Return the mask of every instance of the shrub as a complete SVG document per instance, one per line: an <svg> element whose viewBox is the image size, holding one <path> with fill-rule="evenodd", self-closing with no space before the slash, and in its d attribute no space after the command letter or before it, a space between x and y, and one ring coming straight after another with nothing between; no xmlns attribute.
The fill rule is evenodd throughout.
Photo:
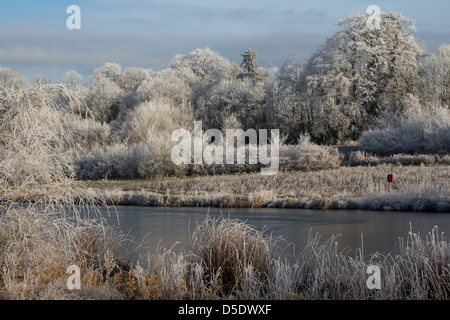
<svg viewBox="0 0 450 320"><path fill-rule="evenodd" d="M354 152L351 152L349 156L342 162L348 166L373 166L381 164L406 165L405 166L413 165L412 166L426 165L429 166L439 163L445 164L446 158L442 156L436 156L423 154L421 155L412 155L396 154L389 156L383 157L379 157L375 155L362 151L358 151Z"/></svg>
<svg viewBox="0 0 450 320"><path fill-rule="evenodd" d="M82 120L76 115L76 111L83 103L75 93L62 85L41 85L25 87L20 89L0 88L0 201L37 201L44 200L51 203L71 202L75 196L86 192L72 183L74 171L73 152L80 149L75 134L72 130L74 126L74 119ZM61 104L62 99L67 103Z"/></svg>
<svg viewBox="0 0 450 320"><path fill-rule="evenodd" d="M366 132L362 137L360 142L362 150L380 155L389 155L401 153L410 154L423 153L432 154L441 153L445 154L449 152L450 134L450 111L447 107L433 106L425 108L421 106L417 99L413 96L409 96L404 102L404 109L403 113L399 115L398 119L388 112L381 116L378 123L378 127L371 131Z"/></svg>
<svg viewBox="0 0 450 320"><path fill-rule="evenodd" d="M312 171L326 169L333 169L339 167L341 161L339 152L335 149L330 147L318 145L312 142L311 142L309 134L304 134L299 137L297 145L284 145L280 147L280 165L282 169L287 170Z"/></svg>

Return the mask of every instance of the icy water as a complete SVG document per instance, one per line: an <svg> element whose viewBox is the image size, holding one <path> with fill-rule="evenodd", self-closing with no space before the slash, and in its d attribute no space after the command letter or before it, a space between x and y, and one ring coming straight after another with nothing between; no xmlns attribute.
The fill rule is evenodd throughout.
<svg viewBox="0 0 450 320"><path fill-rule="evenodd" d="M385 254L393 251L399 243L399 238L406 239L411 226L414 232L419 232L424 237L436 226L447 236L450 232L450 213L393 212L354 210L316 210L294 209L245 209L193 208L171 208L124 206L118 206L115 212L110 212L111 217L107 218L108 222L134 237L137 242L146 241L142 248L153 254L159 245L166 248L172 247L176 242L181 242L173 248L176 252L187 247L189 233L209 215L214 218L222 216L244 221L260 230L266 230L265 233L283 237L289 246L289 253L302 251L307 241L309 233L319 233L324 241L333 235L341 235L337 238L338 248L354 250L363 247L364 254L379 252Z"/></svg>

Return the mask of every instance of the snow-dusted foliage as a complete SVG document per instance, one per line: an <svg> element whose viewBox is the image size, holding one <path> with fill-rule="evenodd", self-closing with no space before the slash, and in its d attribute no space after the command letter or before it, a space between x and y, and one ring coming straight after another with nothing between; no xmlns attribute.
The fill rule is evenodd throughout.
<svg viewBox="0 0 450 320"><path fill-rule="evenodd" d="M308 110L305 98L306 80L303 76L303 66L295 62L285 62L276 72L276 76L273 88L273 107L277 110L276 125L280 126L281 133L287 137L287 142L295 142L295 139L302 133L307 131L312 120L311 114Z"/></svg>
<svg viewBox="0 0 450 320"><path fill-rule="evenodd" d="M66 87L70 89L75 90L79 88L83 85L83 79L82 75L75 71L76 70L72 70L65 73L63 80L63 83Z"/></svg>
<svg viewBox="0 0 450 320"><path fill-rule="evenodd" d="M97 120L104 123L108 123L124 116L128 111L136 106L140 101L138 91L141 85L150 79L151 70L142 68L131 67L123 69L119 64L106 62L102 67L95 69L93 79L89 86L86 96L86 101L89 108L96 116Z"/></svg>
<svg viewBox="0 0 450 320"><path fill-rule="evenodd" d="M37 201L44 197L50 202L70 201L71 193L74 189L71 183L74 171L74 154L86 146L80 146L81 140L75 135L74 124L77 120L82 121L75 112L82 102L76 94L62 85L39 85L37 86L29 86L19 89L0 87L0 201L26 201L33 199ZM62 100L67 101L64 105L59 104Z"/></svg>
<svg viewBox="0 0 450 320"><path fill-rule="evenodd" d="M312 142L309 134L300 134L296 145L283 145L280 149L280 161L282 170L289 170L310 171L328 169L334 169L340 166L341 161L339 153L336 149L331 147L318 145Z"/></svg>
<svg viewBox="0 0 450 320"><path fill-rule="evenodd" d="M165 99L159 99L144 102L128 113L123 122L112 124L116 130L110 134L111 145L107 145L102 148L92 148L92 151L81 157L77 162L78 170L78 176L83 179L102 179L107 178L120 179L160 177L181 173L182 167L178 167L172 163L170 156L172 148L174 144L171 140L171 132L181 127L186 128L192 127L193 119L189 109L176 106L172 101Z"/></svg>
<svg viewBox="0 0 450 320"><path fill-rule="evenodd" d="M435 106L423 107L417 98L410 94L403 102L403 112L397 117L393 117L392 113L386 112L381 115L377 123L377 127L373 130L366 132L361 139L361 146L363 150L383 155L387 155L401 153L415 154L416 153L448 153L450 142L450 111L447 107Z"/></svg>
<svg viewBox="0 0 450 320"><path fill-rule="evenodd" d="M223 127L224 121L230 114L234 114L244 130L251 128L257 129L266 127L266 107L268 103L268 97L267 86L264 82L256 81L256 82L249 78L246 78L237 80L225 82L217 86L209 92L204 105L207 126L215 128L219 128Z"/></svg>
<svg viewBox="0 0 450 320"><path fill-rule="evenodd" d="M90 109L96 115L96 119L101 122L104 123L110 122L115 116L115 106L118 102L120 97L123 93L119 85L110 79L103 77L95 77L90 87L87 99L87 102Z"/></svg>
<svg viewBox="0 0 450 320"><path fill-rule="evenodd" d="M144 80L136 90L138 101L142 102L152 100L164 99L169 100L176 105L186 105L190 98L192 92L188 82L180 74L177 70L170 68L166 68L155 73L148 79Z"/></svg>
<svg viewBox="0 0 450 320"><path fill-rule="evenodd" d="M7 68L2 68L0 64L0 87L7 88L11 88L18 89L22 88L27 85L27 82L24 77L17 72L11 69Z"/></svg>
<svg viewBox="0 0 450 320"><path fill-rule="evenodd" d="M381 15L381 24L379 29L371 30L366 27L367 15L361 14L350 17L339 22L339 29L305 64L302 69L293 64L284 65L279 71L275 93L277 104L282 111L279 115L281 121L295 117L296 121L291 124L292 130L298 132L289 132L291 139L303 131L308 131L315 141L330 143L348 140L357 140L362 132L369 129L375 116L387 104L392 105L395 113L401 108L401 100L409 93L419 93L423 84L423 67L419 57L423 53L423 49L413 36L414 22L400 14L389 13Z"/></svg>
<svg viewBox="0 0 450 320"><path fill-rule="evenodd" d="M443 106L450 107L450 45L445 44L440 47L433 53L426 58L426 68L430 83L431 88L434 95L434 101Z"/></svg>

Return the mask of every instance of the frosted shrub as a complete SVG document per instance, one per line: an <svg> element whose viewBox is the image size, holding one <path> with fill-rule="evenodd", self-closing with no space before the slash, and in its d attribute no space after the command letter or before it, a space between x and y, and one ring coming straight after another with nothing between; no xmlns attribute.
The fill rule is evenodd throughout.
<svg viewBox="0 0 450 320"><path fill-rule="evenodd" d="M140 159L137 170L139 178L157 178L173 176L181 176L185 175L186 165L177 165L173 163L170 156L171 152L172 142L168 141L167 137L155 137L147 143L143 144L138 147L139 151Z"/></svg>
<svg viewBox="0 0 450 320"><path fill-rule="evenodd" d="M170 157L173 144L171 137L172 131L181 127L188 127L192 121L192 117L187 107L175 106L172 101L165 99L159 99L142 103L128 114L123 123L113 122L116 132L108 139L116 142L112 145L105 145L101 148L94 148L77 161L77 176L81 179L90 179L94 180L107 178L118 179L152 178L165 176L182 175L184 171L184 166L177 166L172 162ZM102 132L104 125L97 129Z"/></svg>
<svg viewBox="0 0 450 320"><path fill-rule="evenodd" d="M159 99L145 102L144 102L129 114L123 126L122 132L127 143L133 145L139 155L138 166L138 176L142 178L148 178L166 176L171 176L181 174L184 170L183 166L176 166L171 160L171 151L174 144L171 140L171 135L174 130L181 128L189 127L193 121L191 111L185 106L179 105L175 105L174 102L167 99Z"/></svg>
<svg viewBox="0 0 450 320"><path fill-rule="evenodd" d="M129 144L133 144L145 142L157 135L165 135L170 138L171 134L175 129L188 127L194 121L190 112L185 106L176 105L168 99L159 99L157 100L148 101L141 104L129 113L121 128L123 140Z"/></svg>
<svg viewBox="0 0 450 320"><path fill-rule="evenodd" d="M404 102L404 109L403 113L399 115L398 119L393 119L387 120L382 117L394 117L388 113L379 118L378 127L364 134L361 139L361 146L362 150L382 155L387 155L399 153L405 153L409 154L420 153L448 153L450 140L450 109L438 106L433 106L426 108L422 107L414 96L409 96Z"/></svg>
<svg viewBox="0 0 450 320"><path fill-rule="evenodd" d="M330 147L318 145L312 142L311 142L309 134L303 134L299 137L297 145L285 145L280 147L280 158L281 168L287 170L293 170L308 171L326 169L335 168L339 167L341 161L339 153L337 150Z"/></svg>
<svg viewBox="0 0 450 320"><path fill-rule="evenodd" d="M383 157L379 157L372 154L361 151L357 151L355 152L351 152L344 161L345 166L375 166L380 164L407 165L414 165L412 166L425 165L430 166L439 163L445 163L445 156L440 157L436 157L432 155L421 154L417 155L400 154L396 154L389 156Z"/></svg>
<svg viewBox="0 0 450 320"><path fill-rule="evenodd" d="M114 110L113 106L118 102L123 92L121 88L115 82L108 78L100 77L97 76L93 81L89 89L87 100L89 108L93 111L96 116L96 120L103 122L103 123L111 121L115 117Z"/></svg>
<svg viewBox="0 0 450 320"><path fill-rule="evenodd" d="M142 102L153 100L164 99L169 100L176 104L181 104L190 98L191 92L189 85L177 70L170 68L166 68L158 72L154 72L149 79L143 81L137 89L136 92L138 100Z"/></svg>
<svg viewBox="0 0 450 320"><path fill-rule="evenodd" d="M1 200L22 201L29 199L37 200L46 198L46 202L70 202L74 194L80 194L85 192L72 184L74 171L73 151L79 149L78 138L73 131L74 126L84 121L75 114L83 104L76 93L62 85L40 85L16 89L0 88L0 196ZM66 104L60 104L63 99Z"/></svg>
<svg viewBox="0 0 450 320"><path fill-rule="evenodd" d="M97 180L104 179L145 179L170 176L179 176L184 174L185 167L176 165L171 161L170 154L170 146L165 139L152 139L152 141L138 144L128 147L123 144L116 144L100 149L96 150L81 158L77 162L77 177L80 179Z"/></svg>
<svg viewBox="0 0 450 320"><path fill-rule="evenodd" d="M93 152L77 161L77 177L80 179L85 179L94 180L111 178L112 179L132 179L137 178L137 170L140 159L140 151L136 148L128 148L122 144L114 144L103 149L99 149Z"/></svg>
<svg viewBox="0 0 450 320"><path fill-rule="evenodd" d="M87 119L82 119L78 117L74 117L74 118L70 124L71 130L73 134L76 139L76 145L73 150L80 153L84 153L90 150L99 148L104 147L109 144L111 131L109 124L103 124L89 118Z"/></svg>

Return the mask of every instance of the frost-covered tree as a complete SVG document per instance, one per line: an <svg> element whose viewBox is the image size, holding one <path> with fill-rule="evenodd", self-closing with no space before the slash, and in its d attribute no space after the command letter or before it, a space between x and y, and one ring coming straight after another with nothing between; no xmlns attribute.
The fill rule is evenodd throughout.
<svg viewBox="0 0 450 320"><path fill-rule="evenodd" d="M95 69L94 72L94 79L98 79L103 78L108 79L116 83L117 84L119 84L122 74L122 67L118 64L117 63L105 62L103 66Z"/></svg>
<svg viewBox="0 0 450 320"><path fill-rule="evenodd" d="M311 121L307 107L306 100L306 82L303 76L303 66L295 62L285 62L281 67L276 70L275 82L273 88L273 106L276 112L276 122L281 131L282 135L287 137L287 142L295 142L297 138L302 132L306 132L310 129L309 125Z"/></svg>
<svg viewBox="0 0 450 320"><path fill-rule="evenodd" d="M137 93L138 88L146 81L150 79L151 73L152 71L149 69L133 67L128 67L123 70L117 83L122 90L122 94L120 98L115 105L115 119L119 118L123 119L129 111L135 108L141 102Z"/></svg>
<svg viewBox="0 0 450 320"><path fill-rule="evenodd" d="M87 103L89 108L95 115L97 120L103 123L109 122L116 118L117 114L117 105L121 96L123 93L123 91L118 84L108 78L96 76L90 85L88 94L87 99Z"/></svg>
<svg viewBox="0 0 450 320"><path fill-rule="evenodd" d="M182 77L178 71L172 68L165 68L156 72L155 72L147 79L142 82L136 91L136 95L139 101L142 102L154 100L162 100L171 101L171 105L187 105L192 93L188 82Z"/></svg>
<svg viewBox="0 0 450 320"><path fill-rule="evenodd" d="M118 83L122 89L126 92L136 92L137 88L145 81L150 79L151 70L143 68L134 67L130 67L124 69L119 78Z"/></svg>
<svg viewBox="0 0 450 320"><path fill-rule="evenodd" d="M259 66L257 62L257 52L249 48L244 52L240 54L243 58L241 65L240 64L241 69L238 75L239 78L249 78L254 79L258 78L259 74Z"/></svg>
<svg viewBox="0 0 450 320"><path fill-rule="evenodd" d="M444 106L450 107L450 45L444 44L426 58L426 68L430 83L432 91L434 95L436 102Z"/></svg>
<svg viewBox="0 0 450 320"><path fill-rule="evenodd" d="M119 64L107 62L103 66L94 70L93 80L90 85L88 97L88 105L97 115L97 119L102 122L110 122L123 117L140 102L138 92L138 88L146 81L150 79L151 70L143 68L131 67L123 69Z"/></svg>
<svg viewBox="0 0 450 320"><path fill-rule="evenodd" d="M64 83L66 87L70 89L75 90L79 88L83 85L83 79L82 75L75 71L76 70L67 71L63 78L63 85Z"/></svg>
<svg viewBox="0 0 450 320"><path fill-rule="evenodd" d="M223 83L235 79L238 69L237 65L231 63L225 58L220 55L209 48L197 49L186 55L176 55L173 59L169 67L177 72L177 76L181 77L189 86L191 93L188 103L194 110L194 115L197 120L202 120L207 127L208 120L205 115L212 110L206 110L208 102L208 96L215 87L219 86Z"/></svg>
<svg viewBox="0 0 450 320"><path fill-rule="evenodd" d="M225 79L230 77L231 68L231 64L228 60L209 48L205 48L203 49L197 49L186 55L176 55L171 62L170 67L180 71L188 77L193 75L197 80L205 83L207 82L213 85Z"/></svg>
<svg viewBox="0 0 450 320"><path fill-rule="evenodd" d="M372 29L367 28L367 22L368 14L358 14L339 22L339 29L306 63L304 73L308 83L308 103L311 107L313 122L312 136L323 142L335 142L339 140L357 139L363 131L367 130L380 110L387 105L393 105L393 112L400 112L402 107L401 100L409 93L413 93L420 89L423 68L419 57L423 52L423 48L416 40L412 33L415 29L413 20L396 13L381 13L381 19L380 28Z"/></svg>
<svg viewBox="0 0 450 320"><path fill-rule="evenodd" d="M256 82L250 79L236 79L236 80L225 82L217 86L211 91L206 100L205 115L210 127L219 128L223 126L224 120L233 113L241 124L243 129L253 128L255 129L266 128L266 106L271 103L269 100L269 87L262 81Z"/></svg>
<svg viewBox="0 0 450 320"><path fill-rule="evenodd" d="M17 89L25 87L27 84L27 82L23 76L17 72L11 69L7 68L2 68L0 65L0 87L3 88L12 88Z"/></svg>

